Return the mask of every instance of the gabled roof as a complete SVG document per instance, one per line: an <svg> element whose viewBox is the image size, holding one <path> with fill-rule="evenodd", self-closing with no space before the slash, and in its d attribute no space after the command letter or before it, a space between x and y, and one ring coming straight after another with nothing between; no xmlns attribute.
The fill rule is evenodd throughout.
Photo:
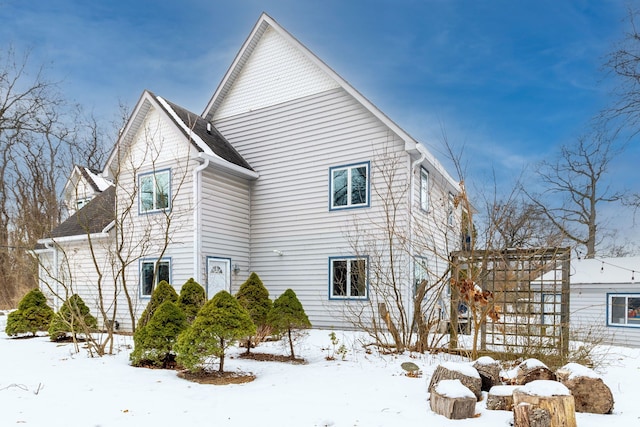
<svg viewBox="0 0 640 427"><path fill-rule="evenodd" d="M254 180L258 175L251 167L235 150L223 136L211 126L211 133L207 133L207 124L203 119L183 108L171 103L147 90L145 90L142 94L131 115L120 135L106 163L104 174L110 176L110 166L118 161L118 154L120 150L127 150L137 132L143 124L146 116L151 108L157 109L176 125L194 147L201 153L201 157L213 161L216 165Z"/></svg>
<svg viewBox="0 0 640 427"><path fill-rule="evenodd" d="M99 193L110 187L112 183L100 175L100 171L97 171L90 168L78 165L75 165L73 170L63 189L63 194L67 193L71 185L76 186L80 177L83 177L86 182L91 186L95 193Z"/></svg>
<svg viewBox="0 0 640 427"><path fill-rule="evenodd" d="M254 171L249 164L218 131L212 124L207 122L202 117L158 96L157 98L160 104L169 114L187 138L191 138L195 145L200 151L204 151L202 147L193 139L198 138L215 154L225 160L236 165Z"/></svg>
<svg viewBox="0 0 640 427"><path fill-rule="evenodd" d="M442 165L430 152L425 146L421 144L412 137L332 69L288 32L266 13L262 13L222 80L206 107L202 115L206 121L212 121L216 112L220 107L236 81L239 77L244 67L269 27L285 39L303 55L331 78L344 90L348 93L404 141L406 151L415 156L423 158L439 172L449 183L452 187L459 190L458 184Z"/></svg>
<svg viewBox="0 0 640 427"><path fill-rule="evenodd" d="M53 229L48 237L40 240L46 241L52 239L56 239L75 236L87 236L91 234L102 233L106 231L115 218L115 186L112 185L92 199L92 200L62 223Z"/></svg>

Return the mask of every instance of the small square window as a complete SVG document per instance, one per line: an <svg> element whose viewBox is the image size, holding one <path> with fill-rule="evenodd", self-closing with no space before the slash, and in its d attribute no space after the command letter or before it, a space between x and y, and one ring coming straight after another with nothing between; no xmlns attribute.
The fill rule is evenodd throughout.
<svg viewBox="0 0 640 427"><path fill-rule="evenodd" d="M139 176L139 209L141 213L147 213L166 210L170 209L170 170L165 170L144 174Z"/></svg>
<svg viewBox="0 0 640 427"><path fill-rule="evenodd" d="M364 163L330 168L330 210L369 206L369 162Z"/></svg>
<svg viewBox="0 0 640 427"><path fill-rule="evenodd" d="M150 297L156 284L163 280L170 283L170 260L145 260L140 262L140 295L143 297Z"/></svg>
<svg viewBox="0 0 640 427"><path fill-rule="evenodd" d="M329 262L330 268L330 299L365 299L368 297L367 280L367 262L366 258L346 257L348 258L330 258Z"/></svg>
<svg viewBox="0 0 640 427"><path fill-rule="evenodd" d="M640 327L640 294L608 294L608 324L615 326L636 327Z"/></svg>

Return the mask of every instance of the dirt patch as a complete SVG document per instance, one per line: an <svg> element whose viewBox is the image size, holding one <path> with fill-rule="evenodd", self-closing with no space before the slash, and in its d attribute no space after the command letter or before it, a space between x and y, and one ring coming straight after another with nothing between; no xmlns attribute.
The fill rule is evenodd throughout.
<svg viewBox="0 0 640 427"><path fill-rule="evenodd" d="M253 381L256 377L252 373L234 372L202 371L198 372L180 371L178 373L178 377L201 384L226 385L247 383Z"/></svg>
<svg viewBox="0 0 640 427"><path fill-rule="evenodd" d="M249 359L259 361L267 361L284 362L296 364L307 364L306 360L299 358L293 358L290 356L278 355L274 354L262 353L257 353L253 352L249 353L244 352L236 356L242 359Z"/></svg>

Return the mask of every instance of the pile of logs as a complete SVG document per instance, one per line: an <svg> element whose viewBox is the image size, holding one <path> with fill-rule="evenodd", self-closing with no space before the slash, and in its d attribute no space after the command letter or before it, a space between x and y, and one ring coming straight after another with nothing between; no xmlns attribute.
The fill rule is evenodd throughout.
<svg viewBox="0 0 640 427"><path fill-rule="evenodd" d="M512 411L514 415L514 427L576 427L575 412L583 412L601 414L612 414L614 400L610 389L595 372L588 368L574 363L568 364L554 372L541 362L535 359L527 359L510 371L504 371L500 363L488 357L482 357L472 364L447 362L438 366L431 377L428 388L430 395L430 406L432 411L451 419L461 419L474 417L477 402L482 401L482 392L487 392L486 407L490 410L503 410Z"/></svg>

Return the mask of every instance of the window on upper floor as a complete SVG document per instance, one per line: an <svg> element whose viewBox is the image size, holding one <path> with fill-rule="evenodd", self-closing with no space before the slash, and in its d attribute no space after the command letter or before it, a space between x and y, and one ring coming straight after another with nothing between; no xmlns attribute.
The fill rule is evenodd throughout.
<svg viewBox="0 0 640 427"><path fill-rule="evenodd" d="M163 170L139 175L139 209L140 213L148 213L161 211L170 209L170 188L171 178L169 170Z"/></svg>
<svg viewBox="0 0 640 427"><path fill-rule="evenodd" d="M361 207L368 207L369 203L370 181L369 176L370 162L334 167L330 168L330 210Z"/></svg>
<svg viewBox="0 0 640 427"><path fill-rule="evenodd" d="M89 197L85 198L82 198L77 200L76 203L76 210L79 210L91 201L91 198Z"/></svg>
<svg viewBox="0 0 640 427"><path fill-rule="evenodd" d="M612 326L640 327L640 294L607 294L608 304L608 324Z"/></svg>
<svg viewBox="0 0 640 427"><path fill-rule="evenodd" d="M157 260L158 259L140 260L140 296L144 298L150 297L156 285L163 280L170 283L171 262L167 259Z"/></svg>
<svg viewBox="0 0 640 427"><path fill-rule="evenodd" d="M429 182L429 173L425 169L421 168L420 179L420 208L424 211L428 211L429 207L429 192L428 188Z"/></svg>
<svg viewBox="0 0 640 427"><path fill-rule="evenodd" d="M359 257L329 257L330 279L330 299L364 299L368 298L367 271L367 258Z"/></svg>

